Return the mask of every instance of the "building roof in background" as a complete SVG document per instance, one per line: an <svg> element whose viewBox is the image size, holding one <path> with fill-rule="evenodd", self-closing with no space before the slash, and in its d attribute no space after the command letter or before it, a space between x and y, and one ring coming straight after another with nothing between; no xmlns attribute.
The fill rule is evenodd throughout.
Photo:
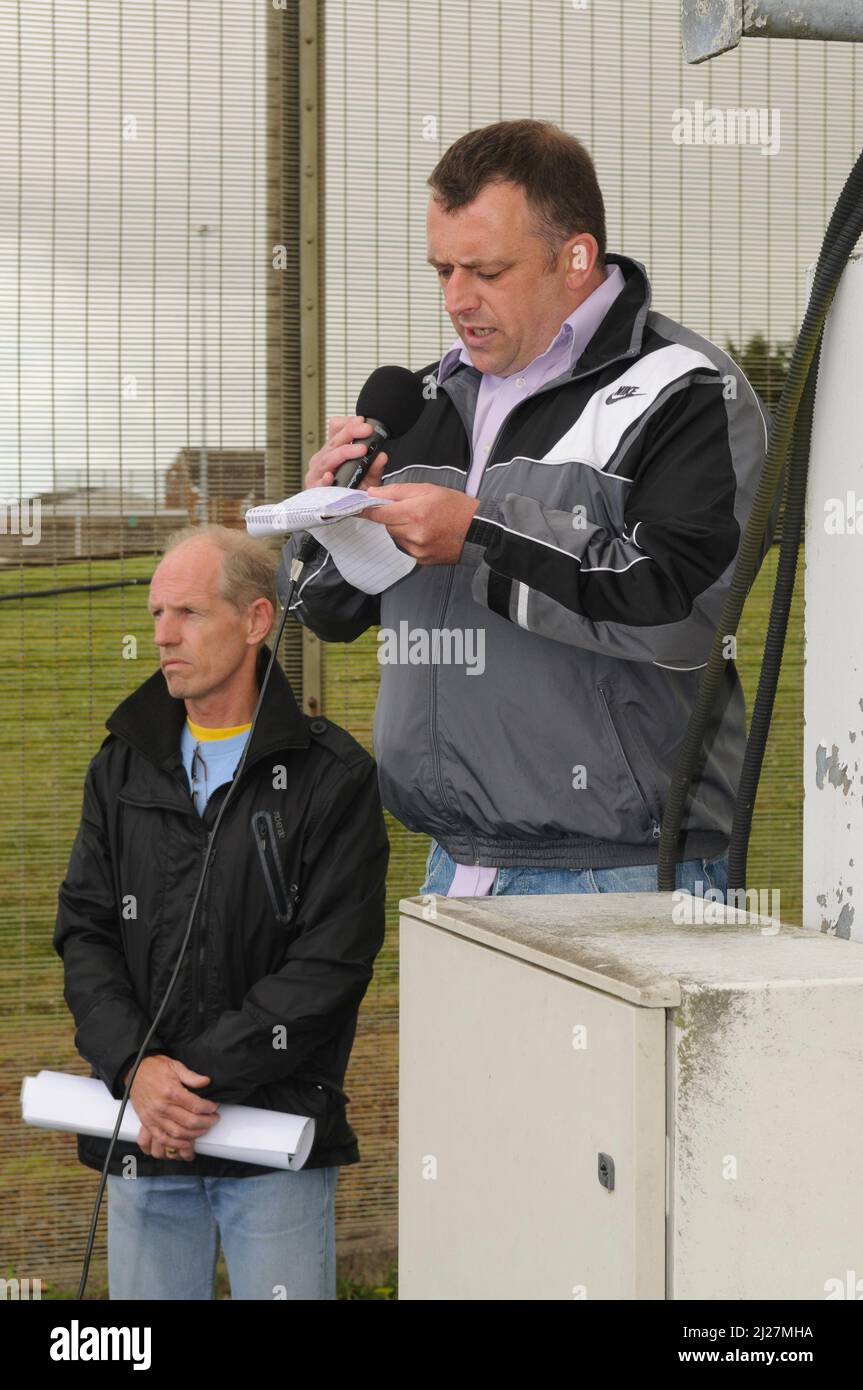
<svg viewBox="0 0 863 1390"><path fill-rule="evenodd" d="M95 487L74 487L36 494L43 511L54 517L87 515L130 516L173 515L179 518L188 516L186 509L155 504L149 496L117 487Z"/></svg>
<svg viewBox="0 0 863 1390"><path fill-rule="evenodd" d="M235 448L231 449L208 449L207 454L209 488L224 497L244 498L250 491L257 493L263 490L266 457L265 450ZM197 447L183 447L179 451L168 473L175 473L184 467L187 471L189 479L194 485L198 482L200 473L201 450Z"/></svg>

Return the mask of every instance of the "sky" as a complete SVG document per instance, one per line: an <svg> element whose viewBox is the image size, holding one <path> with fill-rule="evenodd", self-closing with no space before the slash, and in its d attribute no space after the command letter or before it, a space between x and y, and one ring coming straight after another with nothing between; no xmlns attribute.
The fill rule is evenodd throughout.
<svg viewBox="0 0 863 1390"><path fill-rule="evenodd" d="M496 119L532 114L554 120L584 140L595 161L606 204L609 246L646 264L656 307L721 345L762 331L773 343L793 337L805 306L805 269L815 258L833 203L863 140L863 101L856 96L863 45L754 40L698 68L681 63L678 0L530 0L327 0L325 11L326 414L351 410L367 373L383 362L426 365L453 340L434 275L425 263L426 176L458 135ZM263 447L265 439L265 279L273 251L265 242L265 29L268 0L0 0L0 499L57 485L117 482L161 502L163 475L181 447L202 442L201 225L214 229L207 239L207 447ZM675 111L757 106L782 140L776 150L674 143Z"/></svg>
<svg viewBox="0 0 863 1390"><path fill-rule="evenodd" d="M0 498L84 481L115 483L122 467L125 486L151 498L179 447L200 444L202 411L202 225L207 226L207 447L262 447L264 438L264 277L266 268L263 98L264 60L262 7L242 0L218 4L105 0L24 0L0 6L0 353Z"/></svg>

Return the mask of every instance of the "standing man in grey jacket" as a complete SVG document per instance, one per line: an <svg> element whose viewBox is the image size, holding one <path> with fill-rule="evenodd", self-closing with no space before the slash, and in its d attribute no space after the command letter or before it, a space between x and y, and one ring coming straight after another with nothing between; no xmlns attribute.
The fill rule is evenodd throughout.
<svg viewBox="0 0 863 1390"><path fill-rule="evenodd" d="M293 607L298 619L326 641L351 641L371 625L379 624L381 682L373 729L383 804L409 828L433 837L421 892L460 894L654 890L660 825L671 774L721 611L765 456L766 411L738 366L714 344L652 309L646 268L629 257L607 253L603 202L591 158L580 142L549 122L518 119L467 133L448 149L429 178L428 253L458 339L438 361L419 371L428 400L415 426L381 453L362 485L392 504L364 512L418 562L410 573L378 597L362 594L344 581L323 549L309 561ZM745 736L745 704L730 648L723 698L678 846L677 886L725 891L727 847ZM329 485L341 463L362 453L370 426L356 417L335 418L326 444L310 460L305 486ZM305 535L286 545L278 582L286 590L288 567Z"/></svg>

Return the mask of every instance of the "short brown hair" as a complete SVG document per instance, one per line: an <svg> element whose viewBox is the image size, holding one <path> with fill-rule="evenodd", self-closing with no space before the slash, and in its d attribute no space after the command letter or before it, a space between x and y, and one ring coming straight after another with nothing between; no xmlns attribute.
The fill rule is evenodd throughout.
<svg viewBox="0 0 863 1390"><path fill-rule="evenodd" d="M164 556L186 541L197 539L207 540L223 552L220 582L220 595L240 611L260 597L269 599L275 613L279 612L275 581L281 546L266 539L252 537L245 531L214 524L196 526L191 525L174 532L167 537Z"/></svg>
<svg viewBox="0 0 863 1390"><path fill-rule="evenodd" d="M548 120L520 119L497 122L462 135L446 150L427 180L443 210L448 213L471 203L488 183L511 182L522 188L536 221L536 233L547 243L549 268L553 267L562 244L573 235L584 232L592 234L598 243L597 267L605 266L606 236L604 203L591 156L579 140Z"/></svg>

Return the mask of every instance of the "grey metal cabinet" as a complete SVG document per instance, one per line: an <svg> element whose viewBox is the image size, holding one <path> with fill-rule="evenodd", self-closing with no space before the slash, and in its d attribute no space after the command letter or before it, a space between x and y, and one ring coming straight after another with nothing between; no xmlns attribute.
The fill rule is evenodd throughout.
<svg viewBox="0 0 863 1390"><path fill-rule="evenodd" d="M670 894L402 899L400 929L400 1297L408 1299L811 1299L839 1297L863 1262L863 946L714 905L719 922L679 923L679 901Z"/></svg>

